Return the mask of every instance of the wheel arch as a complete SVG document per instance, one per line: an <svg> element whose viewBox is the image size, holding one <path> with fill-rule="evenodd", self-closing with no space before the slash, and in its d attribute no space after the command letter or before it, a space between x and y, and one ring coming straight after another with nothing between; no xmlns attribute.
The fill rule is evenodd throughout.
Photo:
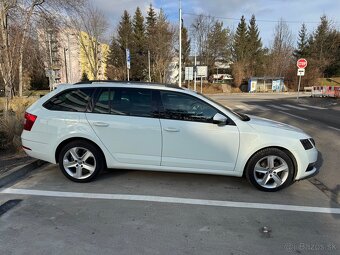
<svg viewBox="0 0 340 255"><path fill-rule="evenodd" d="M74 141L84 141L89 143L96 147L100 152L105 160L104 161L106 167L107 165L107 160L105 155L103 151L100 147L99 145L94 142L86 138L80 137L74 137L66 139L60 143L57 147L55 151L55 157L56 163L59 163L59 155L63 147L67 144Z"/></svg>
<svg viewBox="0 0 340 255"><path fill-rule="evenodd" d="M242 176L245 177L245 173L248 166L248 164L251 158L257 153L262 150L266 149L275 148L280 150L284 152L289 156L293 163L294 169L294 181L295 179L298 171L298 166L297 161L294 155L291 151L286 148L278 146L267 146L269 147L264 147L260 149L259 149L252 154L248 159L244 167Z"/></svg>

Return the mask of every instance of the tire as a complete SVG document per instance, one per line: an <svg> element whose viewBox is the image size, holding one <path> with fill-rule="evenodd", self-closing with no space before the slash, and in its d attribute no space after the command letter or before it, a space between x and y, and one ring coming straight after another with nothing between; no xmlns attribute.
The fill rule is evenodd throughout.
<svg viewBox="0 0 340 255"><path fill-rule="evenodd" d="M97 176L106 166L104 157L101 151L94 145L88 142L84 141L74 141L65 145L62 149L59 155L59 166L62 173L69 179L75 182L83 183L93 181Z"/></svg>
<svg viewBox="0 0 340 255"><path fill-rule="evenodd" d="M245 170L246 172L246 177L251 184L258 189L262 191L270 192L274 192L285 188L292 184L294 176L295 171L293 162L289 155L283 151L279 149L275 148L267 148L257 152L252 156L248 162Z"/></svg>

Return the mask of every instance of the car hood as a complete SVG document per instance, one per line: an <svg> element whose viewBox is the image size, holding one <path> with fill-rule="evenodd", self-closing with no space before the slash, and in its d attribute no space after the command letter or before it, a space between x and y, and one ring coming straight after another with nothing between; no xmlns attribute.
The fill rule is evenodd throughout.
<svg viewBox="0 0 340 255"><path fill-rule="evenodd" d="M254 128L260 131L264 131L268 132L268 129L274 129L272 130L279 129L284 130L301 133L305 134L306 133L302 130L293 126L279 122L267 119L254 116L250 116L249 115L250 119L248 123Z"/></svg>

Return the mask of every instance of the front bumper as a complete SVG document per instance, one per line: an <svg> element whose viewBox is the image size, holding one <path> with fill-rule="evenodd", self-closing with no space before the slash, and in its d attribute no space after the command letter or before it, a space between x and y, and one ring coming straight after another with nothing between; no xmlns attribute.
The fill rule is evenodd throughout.
<svg viewBox="0 0 340 255"><path fill-rule="evenodd" d="M307 172L308 174L303 177L297 180L299 181L303 180L316 176L319 172L320 169L316 167L315 168L314 166L312 170Z"/></svg>
<svg viewBox="0 0 340 255"><path fill-rule="evenodd" d="M312 149L305 150L303 151L301 150L299 154L298 153L299 157L297 160L298 167L298 171L296 175L295 180L301 180L315 176L319 171L319 167L317 163L318 159L318 152L314 145Z"/></svg>

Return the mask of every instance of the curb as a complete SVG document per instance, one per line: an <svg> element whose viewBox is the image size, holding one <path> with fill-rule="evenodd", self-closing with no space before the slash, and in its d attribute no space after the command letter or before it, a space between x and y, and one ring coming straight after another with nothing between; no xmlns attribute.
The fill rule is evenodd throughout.
<svg viewBox="0 0 340 255"><path fill-rule="evenodd" d="M5 174L1 177L0 178L0 188L1 188L11 183L15 182L20 179L24 177L29 173L33 171L46 163L46 162L40 160L36 160L32 162L22 166L17 167L11 170L10 171L10 172Z"/></svg>

